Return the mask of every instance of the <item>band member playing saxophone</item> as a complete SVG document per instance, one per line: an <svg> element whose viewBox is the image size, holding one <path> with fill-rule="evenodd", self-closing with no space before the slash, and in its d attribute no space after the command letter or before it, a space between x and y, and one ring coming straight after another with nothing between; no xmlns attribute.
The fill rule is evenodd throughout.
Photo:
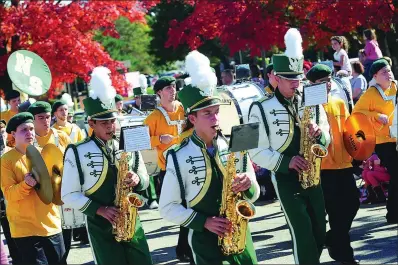
<svg viewBox="0 0 398 265"><path fill-rule="evenodd" d="M126 189L145 190L148 186L149 178L140 152L125 152L119 149L119 142L115 139L116 121L117 111L115 107L114 99L116 94L109 76L110 70L104 67L98 67L93 70L90 83L94 93L83 101L90 127L93 128L93 134L83 142L73 145L69 145L65 155L63 175L68 177L63 179L61 194L64 203L86 214L86 224L96 264L152 264L152 262L144 232L137 214L133 215L129 212L130 198L124 196ZM126 222L129 228L124 231L118 229L116 237L114 233L120 222ZM119 208L115 207L116 202L122 202L123 206ZM129 202L127 209L123 202ZM126 234L120 236L121 232Z"/></svg>
<svg viewBox="0 0 398 265"><path fill-rule="evenodd" d="M240 235L245 242L239 251L229 255L224 253L219 245L219 239L231 233L232 222L225 218L220 216L220 209L225 193L243 193L244 198L254 202L259 196L259 187L255 177L254 171L247 153L238 153L232 164L241 170L231 182L232 189L225 191L223 185L227 180L228 171L226 164L232 153L228 152L228 143L223 137L219 136L217 128L219 124L218 113L221 100L212 95L217 83L216 77L210 66L209 59L195 50L186 57L186 67L192 79L192 83L184 87L178 94L190 121L194 127L193 135L183 140L178 147L169 151L167 158L166 172L160 198L160 214L164 219L189 228L188 240L192 250L195 264L222 264L227 261L231 264L257 264L257 260L250 231L247 227L242 233L234 232ZM227 209L235 210L235 205ZM198 80L202 81L199 86ZM233 175L237 171L233 170Z"/></svg>
<svg viewBox="0 0 398 265"><path fill-rule="evenodd" d="M272 171L272 181L286 218L292 236L295 264L319 264L319 260L323 247L326 232L325 211L322 189L319 183L319 175L306 173L319 170L312 161L307 161L304 157L308 156L317 159L311 153L312 144L307 144L313 142L317 152L323 153L330 140L329 129L325 112L322 106L318 105L313 108L305 107L301 119L301 99L297 93L302 88L301 82L303 75L303 62L304 58L301 45L302 39L297 29L289 29L285 36L286 49L285 54L273 55L273 63L275 75L278 84L273 95L267 96L261 100L252 104L249 113L249 122L260 122L260 136L258 148L249 150L250 156L255 164ZM318 183L312 186L307 183Z"/></svg>

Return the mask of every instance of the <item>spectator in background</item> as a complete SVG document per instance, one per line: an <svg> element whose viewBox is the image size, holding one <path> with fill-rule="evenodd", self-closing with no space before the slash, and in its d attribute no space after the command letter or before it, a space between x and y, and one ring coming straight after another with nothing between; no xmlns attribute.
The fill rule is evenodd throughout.
<svg viewBox="0 0 398 265"><path fill-rule="evenodd" d="M366 43L365 46L364 51L366 55L366 59L364 64L365 70L365 71L364 75L367 81L370 81L372 78L369 73L371 66L373 62L381 58L382 58L382 53L379 47L376 36L375 31L372 29L366 29L363 33L363 38Z"/></svg>
<svg viewBox="0 0 398 265"><path fill-rule="evenodd" d="M382 182L386 182L390 180L390 176L388 173L386 168L380 165L380 160L378 156L374 153L370 158L363 162L363 168L362 177L366 184L367 188L368 195L367 200L362 203L369 203L373 204L378 203L382 203L386 201L385 194L381 185Z"/></svg>
<svg viewBox="0 0 398 265"><path fill-rule="evenodd" d="M366 91L367 87L367 83L366 79L363 75L364 71L364 68L360 61L356 61L351 64L352 66L353 74L352 72L352 77L350 80L351 85L354 104L358 101L359 97Z"/></svg>
<svg viewBox="0 0 398 265"><path fill-rule="evenodd" d="M335 67L335 72L340 71L338 70L343 70L347 71L349 76L351 75L352 71L351 66L347 52L349 47L347 39L343 36L333 36L331 39L331 43L333 50L335 50L334 56L334 60L333 64Z"/></svg>
<svg viewBox="0 0 398 265"><path fill-rule="evenodd" d="M0 241L0 264L9 264L7 255L6 253L4 244L2 238Z"/></svg>
<svg viewBox="0 0 398 265"><path fill-rule="evenodd" d="M235 84L235 78L234 73L232 69L225 69L221 74L221 76L222 84L228 86Z"/></svg>
<svg viewBox="0 0 398 265"><path fill-rule="evenodd" d="M360 61L362 65L364 65L366 60L366 55L364 49L360 49L358 52L358 56L359 60Z"/></svg>
<svg viewBox="0 0 398 265"><path fill-rule="evenodd" d="M252 81L258 85L262 88L264 88L264 79L262 77L260 69L258 65L251 64L250 66L251 76L251 81Z"/></svg>

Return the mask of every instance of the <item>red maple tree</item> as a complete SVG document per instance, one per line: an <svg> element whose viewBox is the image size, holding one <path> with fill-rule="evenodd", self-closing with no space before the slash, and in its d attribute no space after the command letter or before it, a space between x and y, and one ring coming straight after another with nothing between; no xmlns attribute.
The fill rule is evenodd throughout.
<svg viewBox="0 0 398 265"><path fill-rule="evenodd" d="M388 30L393 20L397 18L398 12L392 0L368 0L364 1L354 0L244 0L237 1L220 0L185 0L186 4L194 6L192 14L184 20L179 22L175 20L170 22L169 37L166 45L175 47L186 42L192 49L196 49L206 40L218 37L222 44L227 44L232 54L240 50L250 49L252 55L259 55L262 50L270 50L273 45L283 47L284 35L289 27L298 27L303 35L304 47L315 44L318 49L330 44L330 36L337 34L342 34L356 30L358 26L378 28L384 30Z"/></svg>
<svg viewBox="0 0 398 265"><path fill-rule="evenodd" d="M111 69L113 85L119 93L124 94L127 86L124 76L116 71L123 66L111 58L101 45L92 39L95 30L104 30L104 34L118 36L113 22L121 16L127 17L132 22L145 22L144 16L149 8L156 4L158 0L100 1L71 1L68 5L60 1L56 2L50 1L25 1L10 7L0 6L0 45L6 45L8 53L0 57L0 75L3 75L6 69L6 61L13 50L24 49L34 52L43 58L49 66L52 74L52 84L48 94L50 99L60 93L59 89L64 82L72 82L79 76L88 83L90 73L94 67L102 65ZM16 42L12 42L12 38L18 38ZM14 4L19 1L13 0Z"/></svg>

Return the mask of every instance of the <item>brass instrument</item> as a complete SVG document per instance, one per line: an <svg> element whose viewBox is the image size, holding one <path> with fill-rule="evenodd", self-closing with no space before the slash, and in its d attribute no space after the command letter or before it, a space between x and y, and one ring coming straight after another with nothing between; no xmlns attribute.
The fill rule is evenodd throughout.
<svg viewBox="0 0 398 265"><path fill-rule="evenodd" d="M113 229L113 234L115 234L115 238L117 242L126 241L130 241L134 237L136 221L137 217L138 209L144 205L144 201L142 197L138 194L133 192L133 187L126 187L124 184L128 171L129 167L128 162L129 154L126 152L122 152L119 162L119 167L115 202L115 206L120 208L120 214Z"/></svg>
<svg viewBox="0 0 398 265"><path fill-rule="evenodd" d="M232 191L232 183L236 176L235 153L232 152L229 156L226 168L227 174L223 179L222 200L220 211L220 217L224 217L232 223L232 229L223 237L218 236L218 245L221 246L221 250L224 255L238 254L244 251L246 243L246 233L249 219L253 218L256 212L255 207L251 202L243 199L243 194L240 192L236 194Z"/></svg>
<svg viewBox="0 0 398 265"><path fill-rule="evenodd" d="M300 149L299 154L303 156L308 163L309 169L305 171L301 171L299 174L299 180L303 189L306 189L310 187L317 186L320 181L320 174L322 158L327 156L328 150L323 146L319 144L316 144L316 139L309 136L309 126L311 119L311 107L304 107L304 112L300 124L301 135L300 140Z"/></svg>

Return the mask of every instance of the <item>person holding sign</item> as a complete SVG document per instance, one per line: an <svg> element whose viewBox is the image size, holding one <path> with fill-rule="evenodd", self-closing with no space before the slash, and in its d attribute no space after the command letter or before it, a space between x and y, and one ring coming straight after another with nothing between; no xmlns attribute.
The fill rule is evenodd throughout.
<svg viewBox="0 0 398 265"><path fill-rule="evenodd" d="M307 108L298 92L302 91L301 82L304 76L303 71L302 39L299 30L292 28L287 31L285 38L286 49L285 54L278 54L273 56L274 70L278 84L273 95L268 96L257 102L252 103L249 113L249 122L260 122L260 137L258 148L249 150L250 156L254 163L272 172L272 181L283 210L292 236L294 260L295 264L319 264L319 259L322 252L326 231L325 210L321 185L317 185L304 189L299 179L299 175L311 166L307 160L299 154L301 142L308 140L315 141L322 146L327 147L330 141L329 128L326 115L322 105L313 106L310 119L305 121L308 133L303 136L299 125L302 123L303 105ZM316 102L311 96L306 94L306 100Z"/></svg>
<svg viewBox="0 0 398 265"><path fill-rule="evenodd" d="M7 201L7 218L8 218L12 237L18 248L20 256L23 264L59 264L65 252L65 248L63 238L61 231L61 221L58 206L52 203L46 204L42 202L34 188L37 183L31 172L28 172L28 168L26 152L28 146L33 144L35 138L34 119L33 115L27 112L21 112L10 119L7 125L7 133L12 134L15 139L15 147L1 157L1 188Z"/></svg>
<svg viewBox="0 0 398 265"><path fill-rule="evenodd" d="M373 63L370 69L370 73L377 83L373 86L369 87L367 91L359 98L354 108L353 113L359 112L365 114L369 119L373 126L376 137L376 143L375 152L381 161L381 165L387 168L387 170L391 177L389 185L387 208L387 213L386 218L388 223L394 224L398 223L398 167L397 163L398 159L396 149L395 151L397 141L396 137L392 136L390 127L393 122L394 109L396 104L397 86L397 81L393 79L390 64L384 59L379 59Z"/></svg>
<svg viewBox="0 0 398 265"><path fill-rule="evenodd" d="M343 134L346 120L350 114L343 100L330 95L331 81L332 71L327 65L318 64L311 68L307 75L308 80L314 84L322 83L326 86L329 95L328 101L324 106L330 126L330 133L333 140L328 148L328 155L322 160L321 183L324 196L326 212L328 213L330 229L327 233L325 244L328 249L330 257L338 261L353 264L359 263L354 258L353 250L350 244L350 238L349 231L360 205L358 192L353 174L352 159L345 147L343 139Z"/></svg>
<svg viewBox="0 0 398 265"><path fill-rule="evenodd" d="M144 124L149 127L151 139L151 146L157 150L158 158L158 164L160 171L155 182L158 187L156 188L159 192L160 190L165 172L165 166L166 162L165 157L165 152L172 146L178 143L178 135L182 132L185 121L185 115L183 106L176 99L176 81L174 77L166 76L157 80L154 86L154 91L160 98L160 105L145 119ZM156 201L157 197L155 192L153 190L154 185L150 185L152 190L148 203L151 209L159 207Z"/></svg>
<svg viewBox="0 0 398 265"><path fill-rule="evenodd" d="M218 245L218 237L230 230L230 223L225 217L219 217L221 202L223 191L222 179L226 177L225 165L231 153L228 148L228 143L224 137L219 134L218 126L220 122L218 118L219 107L222 103L220 99L213 95L217 82L217 78L211 68L208 58L196 51L192 51L186 58L186 67L192 79L192 83L184 87L178 94L190 121L194 127L193 135L184 140L175 150L171 149L167 156L167 164L165 177L160 198L160 214L164 219L182 226L189 228L189 243L191 247L195 264L199 265L206 264L221 264L225 262L232 264L258 264L249 228L246 234L246 245L242 254L224 255ZM233 184L233 192L243 192L245 198L253 202L259 197L259 188L249 156L246 152L236 152L236 169L240 170Z"/></svg>
<svg viewBox="0 0 398 265"><path fill-rule="evenodd" d="M127 165L120 165L121 153L127 152L128 171L124 183L127 187L134 187L137 192L148 188L149 178L140 151L131 152L119 149L119 142L115 137L117 112L114 101L116 93L109 75L111 71L104 67L97 67L92 72L90 84L94 93L83 101L89 124L93 131L93 135L80 143L69 145L65 153L63 175L69 177L63 179L61 193L63 202L86 215L86 225L96 264L152 264L148 246L143 229L137 215L134 237L130 241L122 242L116 241L113 231L113 227L119 218L127 218L120 215L119 209L115 207L115 189L119 175L119 167Z"/></svg>

